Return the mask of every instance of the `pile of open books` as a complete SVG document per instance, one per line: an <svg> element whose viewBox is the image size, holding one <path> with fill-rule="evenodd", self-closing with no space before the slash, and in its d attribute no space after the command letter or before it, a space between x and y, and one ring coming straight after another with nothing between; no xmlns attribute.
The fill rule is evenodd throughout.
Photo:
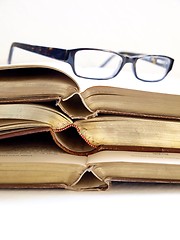
<svg viewBox="0 0 180 240"><path fill-rule="evenodd" d="M17 65L1 66L0 71L0 188L58 188L81 189L106 189L112 181L131 181L176 182L180 181L180 139L179 135L180 127L180 96L167 94L147 92L110 87L91 87L81 93L75 80L59 70L51 67L36 64L34 65Z"/></svg>

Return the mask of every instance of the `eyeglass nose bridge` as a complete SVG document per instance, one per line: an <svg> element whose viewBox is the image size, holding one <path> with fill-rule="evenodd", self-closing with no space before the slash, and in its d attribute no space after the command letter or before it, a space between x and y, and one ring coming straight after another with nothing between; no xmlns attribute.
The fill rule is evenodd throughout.
<svg viewBox="0 0 180 240"><path fill-rule="evenodd" d="M128 56L124 56L124 64L129 63L135 64L133 63L137 60L136 59L135 57Z"/></svg>
<svg viewBox="0 0 180 240"><path fill-rule="evenodd" d="M124 66L125 65L128 63L132 64L132 69L134 73L135 69L134 71L135 66L134 66L137 59L137 58L129 56L123 56L123 63L120 70L122 70L122 69Z"/></svg>
<svg viewBox="0 0 180 240"><path fill-rule="evenodd" d="M125 65L128 63L129 63L128 66L130 64L129 68L130 66L132 73L132 74L136 76L137 79L136 69L135 68L135 64L137 60L137 57L132 56L134 57L124 55L123 58L123 62L118 72L118 73L122 71L123 70Z"/></svg>

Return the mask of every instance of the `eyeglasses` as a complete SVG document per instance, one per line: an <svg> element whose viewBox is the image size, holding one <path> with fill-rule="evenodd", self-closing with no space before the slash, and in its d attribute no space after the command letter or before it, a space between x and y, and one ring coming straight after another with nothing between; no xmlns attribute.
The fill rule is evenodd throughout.
<svg viewBox="0 0 180 240"><path fill-rule="evenodd" d="M149 82L157 82L163 80L171 70L173 65L174 59L167 56L159 55L152 55L140 54L128 52L115 52L106 50L90 48L81 48L68 50L64 49L54 48L39 46L31 45L22 43L14 42L11 46L8 59L8 63L11 63L14 47L20 48L28 51L42 55L65 62L70 64L75 75L79 77L88 79L105 80L113 78L122 70L123 66L127 63L132 63L133 68L132 69L134 74L136 78L142 81Z"/></svg>

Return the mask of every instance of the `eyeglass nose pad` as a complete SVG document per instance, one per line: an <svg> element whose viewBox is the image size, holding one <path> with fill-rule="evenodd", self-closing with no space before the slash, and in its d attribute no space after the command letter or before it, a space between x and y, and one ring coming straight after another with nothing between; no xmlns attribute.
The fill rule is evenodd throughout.
<svg viewBox="0 0 180 240"><path fill-rule="evenodd" d="M126 70L129 74L131 71L131 78L133 73L133 76L137 76L136 75L135 63L134 58L127 56L125 60L127 62L123 65L127 65L125 67L125 72Z"/></svg>
<svg viewBox="0 0 180 240"><path fill-rule="evenodd" d="M136 76L136 67L134 62L132 62L131 67L133 75Z"/></svg>

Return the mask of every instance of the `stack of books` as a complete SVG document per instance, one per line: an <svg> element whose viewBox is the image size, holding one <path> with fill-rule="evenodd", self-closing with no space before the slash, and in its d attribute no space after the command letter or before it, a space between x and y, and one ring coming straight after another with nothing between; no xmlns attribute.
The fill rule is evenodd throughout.
<svg viewBox="0 0 180 240"><path fill-rule="evenodd" d="M76 190L95 189L107 189L113 181L142 182L159 182L176 183L180 182L180 96L176 95L102 86L91 87L81 92L77 82L66 73L50 65L34 64L15 64L0 66L0 188L63 188Z"/></svg>

